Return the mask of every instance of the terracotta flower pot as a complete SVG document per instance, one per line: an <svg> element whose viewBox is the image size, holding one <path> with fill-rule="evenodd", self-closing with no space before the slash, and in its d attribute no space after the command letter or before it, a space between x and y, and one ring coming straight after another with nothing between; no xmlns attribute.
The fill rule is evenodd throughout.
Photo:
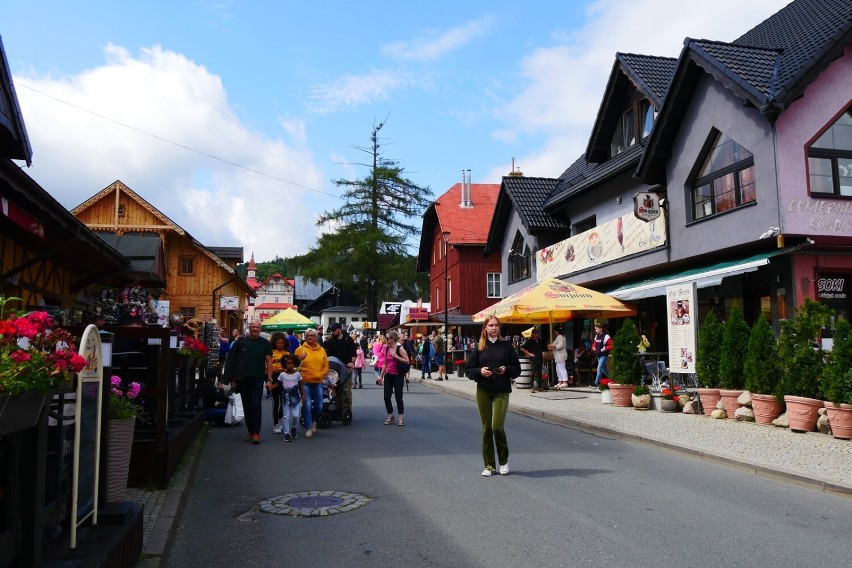
<svg viewBox="0 0 852 568"><path fill-rule="evenodd" d="M721 397L719 389L711 388L699 388L697 391L703 411L703 414L709 416L715 408Z"/></svg>
<svg viewBox="0 0 852 568"><path fill-rule="evenodd" d="M613 383L609 383L609 389L612 393L613 401L613 405L617 407L632 407L632 393L634 389L634 385L625 385Z"/></svg>
<svg viewBox="0 0 852 568"><path fill-rule="evenodd" d="M756 424L763 424L767 425L772 423L783 411L783 404L774 395L758 394L752 393L752 408L754 412L755 420Z"/></svg>
<svg viewBox="0 0 852 568"><path fill-rule="evenodd" d="M824 404L831 428L833 436L838 439L852 439L852 405L846 404L841 404L837 406L827 400Z"/></svg>
<svg viewBox="0 0 852 568"><path fill-rule="evenodd" d="M729 419L735 419L735 414L740 406L736 399L745 391L741 390L734 390L720 389L719 392L725 408L725 410Z"/></svg>
<svg viewBox="0 0 852 568"><path fill-rule="evenodd" d="M786 395L784 398L786 405L788 422L790 430L800 432L810 432L815 430L816 424L818 417L818 409L824 406L823 401L804 397Z"/></svg>

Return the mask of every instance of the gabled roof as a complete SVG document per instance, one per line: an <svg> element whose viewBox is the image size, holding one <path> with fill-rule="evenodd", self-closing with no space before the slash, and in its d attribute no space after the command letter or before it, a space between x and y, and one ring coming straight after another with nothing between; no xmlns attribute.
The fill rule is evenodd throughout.
<svg viewBox="0 0 852 568"><path fill-rule="evenodd" d="M157 234L131 232L119 234L104 232L97 232L98 236L105 242L118 251L130 261L128 265L118 272L116 276L130 280L137 280L151 286L163 287L166 283L166 268L162 242Z"/></svg>
<svg viewBox="0 0 852 568"><path fill-rule="evenodd" d="M0 37L0 157L4 158L25 160L27 166L31 166L32 158L32 151L9 68L4 46Z"/></svg>
<svg viewBox="0 0 852 568"><path fill-rule="evenodd" d="M803 95L805 89L833 60L840 57L852 38L852 0L796 0L733 42L729 43L687 38L680 56L667 100L662 109L650 137L648 148L639 165L637 174L649 183L663 183L668 150L677 133L698 82L707 72L745 102L759 109L771 124L794 101Z"/></svg>
<svg viewBox="0 0 852 568"><path fill-rule="evenodd" d="M599 164L590 163L582 156L571 165L560 177L557 187L544 203L544 209L551 210L559 206L565 201L610 179L634 168L640 160L647 138L640 143L632 145L623 152L603 163Z"/></svg>
<svg viewBox="0 0 852 568"><path fill-rule="evenodd" d="M418 251L417 270L421 272L429 272L428 260L431 256L434 233L436 226L439 232L449 232L449 244L456 246L483 246L487 243L490 224L495 211L497 198L501 185L470 183L470 199L472 207L461 207L461 183L457 183L433 202L424 212L420 243Z"/></svg>
<svg viewBox="0 0 852 568"><path fill-rule="evenodd" d="M533 234L550 231L563 231L568 229L568 225L561 221L552 217L542 209L543 203L555 188L559 180L555 178L531 177L519 175L503 176L500 192L498 196L494 214L491 220L487 243L483 252L487 255L498 248L503 240L510 215L513 210L517 212L523 225L529 234Z"/></svg>
<svg viewBox="0 0 852 568"><path fill-rule="evenodd" d="M244 251L243 247L233 247L213 246L209 246L208 249L220 258L224 260L232 260L238 263L242 263L244 259Z"/></svg>
<svg viewBox="0 0 852 568"><path fill-rule="evenodd" d="M617 53L589 140L585 154L590 162L606 162L610 157L610 143L614 130L621 119L625 101L634 88L650 101L657 111L661 108L665 100L669 85L676 69L677 60L673 58L634 54Z"/></svg>
<svg viewBox="0 0 852 568"><path fill-rule="evenodd" d="M272 274L256 287L259 288L264 286L275 278L285 282L294 287L294 280L288 279L279 273L277 272Z"/></svg>
<svg viewBox="0 0 852 568"><path fill-rule="evenodd" d="M190 235L181 227L119 180L117 180L70 211L73 215L77 215L92 205L111 194L119 192L127 195L155 216L166 226L177 234L186 238L206 256L212 260L221 268L230 274L236 274L235 270L209 249ZM131 225L121 228L127 231L140 231ZM241 278L239 279L250 289L249 285ZM109 230L103 227L98 227L98 230Z"/></svg>

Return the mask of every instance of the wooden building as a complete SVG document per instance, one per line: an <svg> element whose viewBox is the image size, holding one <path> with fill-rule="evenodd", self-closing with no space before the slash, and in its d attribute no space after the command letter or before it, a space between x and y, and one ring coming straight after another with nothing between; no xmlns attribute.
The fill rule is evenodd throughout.
<svg viewBox="0 0 852 568"><path fill-rule="evenodd" d="M236 272L234 258L227 262L195 239L182 228L120 181L116 181L73 209L72 213L95 232L128 235L159 234L166 269L164 293L158 300L168 300L170 313L179 313L185 321L194 318L216 320L220 327L228 329L242 326L244 307L240 300L247 293L252 294L251 288ZM231 253L234 247L224 247Z"/></svg>

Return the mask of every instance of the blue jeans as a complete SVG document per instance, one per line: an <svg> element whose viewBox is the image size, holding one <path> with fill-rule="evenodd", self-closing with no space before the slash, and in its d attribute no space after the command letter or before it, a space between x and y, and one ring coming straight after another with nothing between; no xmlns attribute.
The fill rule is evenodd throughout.
<svg viewBox="0 0 852 568"><path fill-rule="evenodd" d="M312 425L317 419L322 409L323 397L323 387L322 383L310 383L304 382L305 391L304 410L305 423L306 429L310 429Z"/></svg>
<svg viewBox="0 0 852 568"><path fill-rule="evenodd" d="M609 356L608 354L599 356L598 361L597 373L595 381L595 386L598 386L602 377L605 376L609 377L607 369L607 361Z"/></svg>
<svg viewBox="0 0 852 568"><path fill-rule="evenodd" d="M301 400L295 400L288 396L282 397L283 414L282 425L285 433L294 431L299 421L301 404Z"/></svg>
<svg viewBox="0 0 852 568"><path fill-rule="evenodd" d="M239 387L245 416L244 418L247 430L249 434L259 434L261 428L262 404L263 393L265 388L264 383L264 379L260 377L245 377L239 381Z"/></svg>

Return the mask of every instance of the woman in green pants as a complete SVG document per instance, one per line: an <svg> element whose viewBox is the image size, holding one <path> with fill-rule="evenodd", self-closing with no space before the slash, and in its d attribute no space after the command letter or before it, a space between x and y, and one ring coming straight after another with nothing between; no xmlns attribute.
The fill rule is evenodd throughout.
<svg viewBox="0 0 852 568"><path fill-rule="evenodd" d="M508 408L512 380L520 375L521 370L518 357L511 343L500 336L500 323L497 317L492 315L485 320L478 345L475 345L466 366L468 378L477 382L476 399L482 425L482 452L485 468L482 472L482 476L489 477L497 471L497 463L495 459L495 444L499 468L499 473L506 476L509 472L508 463L509 452L504 424Z"/></svg>

